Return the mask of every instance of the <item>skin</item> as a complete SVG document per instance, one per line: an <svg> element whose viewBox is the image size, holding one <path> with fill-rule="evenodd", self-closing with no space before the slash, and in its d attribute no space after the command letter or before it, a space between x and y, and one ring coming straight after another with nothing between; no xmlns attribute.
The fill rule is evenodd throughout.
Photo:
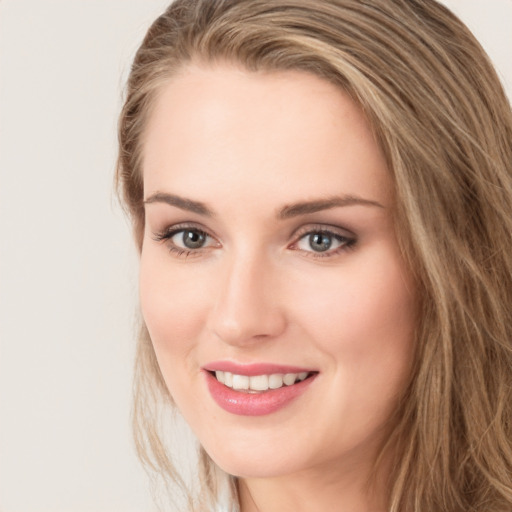
<svg viewBox="0 0 512 512"><path fill-rule="evenodd" d="M213 460L228 473L239 476L242 511L285 511L316 510L361 511L385 510L385 492L379 477L371 492L366 484L391 414L410 376L416 311L415 288L401 256L393 224L393 187L385 159L361 110L336 86L304 72L253 73L222 63L211 67L189 66L162 88L145 133L143 170L146 219L140 270L140 294L142 310L164 378L179 409ZM201 367L219 359L243 364L264 362L305 367L320 372L304 393L287 406L271 414L256 417L235 415L220 408L210 396ZM278 213L297 203L329 200L335 196L365 200L284 216ZM206 233L203 247L183 253L183 232L164 237L184 227ZM330 249L320 253L310 242L309 233L329 230ZM209 212L189 211L191 203L168 204L161 194L170 194L203 204Z"/></svg>

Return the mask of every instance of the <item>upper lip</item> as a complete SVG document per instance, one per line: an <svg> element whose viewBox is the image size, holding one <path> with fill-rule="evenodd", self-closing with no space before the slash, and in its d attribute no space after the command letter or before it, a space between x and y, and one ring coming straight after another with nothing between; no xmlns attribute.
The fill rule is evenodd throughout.
<svg viewBox="0 0 512 512"><path fill-rule="evenodd" d="M249 376L296 373L308 372L308 373L316 371L310 368L295 366L270 363L259 363L243 364L230 361L214 361L203 366L204 370L211 372L219 371L228 372L239 375Z"/></svg>

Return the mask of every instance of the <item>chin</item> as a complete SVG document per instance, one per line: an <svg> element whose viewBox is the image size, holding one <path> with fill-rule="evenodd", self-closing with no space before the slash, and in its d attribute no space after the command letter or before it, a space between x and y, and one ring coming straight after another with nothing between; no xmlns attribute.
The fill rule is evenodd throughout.
<svg viewBox="0 0 512 512"><path fill-rule="evenodd" d="M242 446L238 443L233 443L221 449L217 446L212 450L205 448L208 454L221 469L232 476L243 478L271 478L283 476L301 471L312 465L312 461L309 454L301 454L297 447L285 447L269 443L266 447L260 444L252 442L250 446Z"/></svg>
<svg viewBox="0 0 512 512"><path fill-rule="evenodd" d="M240 458L226 457L227 458L217 459L213 458L214 462L224 471L230 475L241 478L273 478L287 475L295 472L294 467L282 460L264 459L241 460Z"/></svg>

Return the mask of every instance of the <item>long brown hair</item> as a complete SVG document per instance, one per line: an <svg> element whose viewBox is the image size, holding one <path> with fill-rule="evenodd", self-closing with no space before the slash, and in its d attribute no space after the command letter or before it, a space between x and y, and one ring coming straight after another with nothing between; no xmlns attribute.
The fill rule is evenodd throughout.
<svg viewBox="0 0 512 512"><path fill-rule="evenodd" d="M119 124L119 155L117 177L123 201L132 219L136 242L141 247L144 225L142 174L143 132L159 88L188 63L232 62L251 70L304 70L337 84L357 102L370 120L393 177L397 204L396 224L402 251L419 284L422 300L413 380L396 413L395 427L387 445L395 447L395 462L390 475L389 511L394 512L456 511L503 512L512 510L512 114L507 98L488 58L471 33L451 12L433 0L177 0L151 26L134 60ZM159 417L172 402L159 370L149 337L143 325L137 353L134 401L135 436L141 459L156 472L175 481L180 479L164 442ZM203 504L216 495L216 469L206 453L201 453L202 485L198 503Z"/></svg>

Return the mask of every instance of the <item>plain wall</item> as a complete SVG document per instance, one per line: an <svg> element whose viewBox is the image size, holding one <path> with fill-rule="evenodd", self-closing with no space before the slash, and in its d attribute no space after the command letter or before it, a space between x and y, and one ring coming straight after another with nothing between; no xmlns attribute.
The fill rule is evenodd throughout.
<svg viewBox="0 0 512 512"><path fill-rule="evenodd" d="M116 118L120 108L122 86L135 50L151 20L164 8L168 0L1 0L0 5L0 511L5 512L124 512L153 510L147 480L134 455L129 424L131 376L134 347L134 313L137 302L137 258L130 239L129 227L113 198L112 185L116 146ZM468 23L493 59L512 96L512 0L449 0L445 1Z"/></svg>

